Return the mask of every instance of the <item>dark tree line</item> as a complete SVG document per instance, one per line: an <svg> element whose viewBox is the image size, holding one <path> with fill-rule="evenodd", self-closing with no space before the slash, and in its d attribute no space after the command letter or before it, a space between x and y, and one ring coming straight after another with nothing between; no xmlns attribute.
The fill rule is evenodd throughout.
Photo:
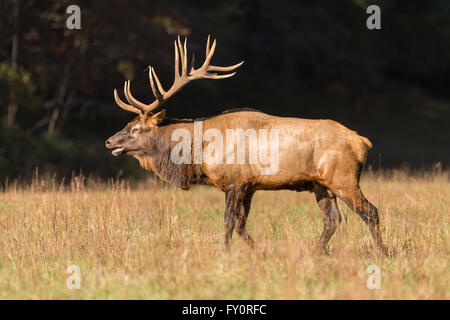
<svg viewBox="0 0 450 320"><path fill-rule="evenodd" d="M366 29L366 6L375 3L363 0L327 1L268 1L258 0L180 1L71 1L1 0L0 7L0 179L32 177L36 165L41 171L67 176L80 170L106 177L119 174L136 175L142 174L133 160L112 158L103 146L104 139L122 127L133 116L115 107L112 94L114 87L121 91L125 79L131 79L135 95L146 102L152 100L146 69L150 64L155 67L166 86L171 83L173 74L173 41L177 35L189 36L189 49L196 53L198 62L203 58L205 41L208 33L217 38L218 46L214 63L228 65L244 59L245 63L234 78L217 82L200 81L187 87L167 104L169 117L200 117L214 114L231 107L253 107L277 115L335 119L369 137L376 145L369 158L369 164L378 164L380 154L384 166L396 166L406 161L418 167L440 161L446 166L450 158L448 150L450 107L450 2L443 0L419 1L375 1L382 11L382 30ZM66 25L66 9L71 3L81 7L81 30L67 30Z"/></svg>

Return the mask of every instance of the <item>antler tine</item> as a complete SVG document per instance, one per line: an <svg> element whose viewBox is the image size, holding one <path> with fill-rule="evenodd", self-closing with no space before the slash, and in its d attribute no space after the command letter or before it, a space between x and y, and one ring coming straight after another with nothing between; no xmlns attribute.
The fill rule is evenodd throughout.
<svg viewBox="0 0 450 320"><path fill-rule="evenodd" d="M239 67L245 62L243 61L241 61L241 62L232 66L227 67L213 66L212 65L207 68L208 71L222 71L220 72L230 71L234 70Z"/></svg>
<svg viewBox="0 0 450 320"><path fill-rule="evenodd" d="M124 89L123 89L125 97L129 104L130 103L132 105L131 99L129 97L127 93L128 93L127 90L128 88L129 80L126 80L124 84Z"/></svg>
<svg viewBox="0 0 450 320"><path fill-rule="evenodd" d="M142 111L132 106L125 103L118 97L117 91L118 90L114 89L114 98L117 105L121 108L127 111L139 114L140 115L142 115Z"/></svg>
<svg viewBox="0 0 450 320"><path fill-rule="evenodd" d="M181 73L181 77L183 77L187 75L187 38L185 38L183 46L179 35L177 40L178 42L178 46L180 54L181 64L182 71Z"/></svg>
<svg viewBox="0 0 450 320"><path fill-rule="evenodd" d="M183 74L186 75L187 75L188 62L187 53L187 37L185 37L184 44L184 51L183 68Z"/></svg>
<svg viewBox="0 0 450 320"><path fill-rule="evenodd" d="M161 95L157 90L155 86L154 81L152 75L152 67L149 67L149 79L151 87L153 94L154 95L156 99L160 100L161 99Z"/></svg>
<svg viewBox="0 0 450 320"><path fill-rule="evenodd" d="M184 58L184 56L183 47L181 43L180 36L178 36L177 41L177 45L179 52L180 57L181 71L181 75L179 76L183 77L184 73L183 75Z"/></svg>
<svg viewBox="0 0 450 320"><path fill-rule="evenodd" d="M131 94L130 85L130 80L129 80L125 82L124 91L125 97L130 104L143 112L144 112L147 106L147 105L141 102L134 98L135 97Z"/></svg>
<svg viewBox="0 0 450 320"><path fill-rule="evenodd" d="M164 91L160 82L156 74L156 73L152 67L149 67L149 78L152 91L156 99L161 101L163 97L163 96L166 92ZM155 86L154 82L156 81L156 86ZM152 78L154 77L155 79Z"/></svg>
<svg viewBox="0 0 450 320"><path fill-rule="evenodd" d="M179 56L177 42L178 41L174 41L175 57L175 76L175 80L179 78L180 77L179 70Z"/></svg>
<svg viewBox="0 0 450 320"><path fill-rule="evenodd" d="M216 46L216 39L214 39L213 43L210 49L208 54L205 59L205 61L202 67L202 68L206 68L208 67L213 55L214 55L215 50Z"/></svg>
<svg viewBox="0 0 450 320"><path fill-rule="evenodd" d="M221 75L215 74L208 74L204 77L206 78L211 79L222 79L229 78L235 75L236 73L237 72L233 72L233 73Z"/></svg>
<svg viewBox="0 0 450 320"><path fill-rule="evenodd" d="M161 94L162 95L166 94L166 92L163 88L159 79L154 68L150 68L153 70L151 70L154 78L156 82L158 89Z"/></svg>
<svg viewBox="0 0 450 320"><path fill-rule="evenodd" d="M192 57L191 66L189 74L193 73L195 70L195 55L193 52Z"/></svg>
<svg viewBox="0 0 450 320"><path fill-rule="evenodd" d="M131 106L132 104L128 95L127 94L128 84L129 80L127 80L124 82L124 86L123 90L125 97L129 104L130 102Z"/></svg>
<svg viewBox="0 0 450 320"><path fill-rule="evenodd" d="M206 47L206 53L205 57L207 57L209 55L210 45L210 35L208 35Z"/></svg>

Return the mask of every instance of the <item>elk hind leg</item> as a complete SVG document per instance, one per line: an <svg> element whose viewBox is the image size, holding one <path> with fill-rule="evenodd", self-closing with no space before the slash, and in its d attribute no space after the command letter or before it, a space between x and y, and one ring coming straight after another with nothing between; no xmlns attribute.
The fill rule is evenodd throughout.
<svg viewBox="0 0 450 320"><path fill-rule="evenodd" d="M378 211L376 207L365 198L361 190L358 187L353 190L344 190L337 193L342 200L353 210L355 211L368 226L374 240L376 244L386 256L389 252L383 243L380 229L380 225Z"/></svg>
<svg viewBox="0 0 450 320"><path fill-rule="evenodd" d="M317 186L313 189L315 194L317 203L323 215L323 222L324 224L322 233L319 240L319 250L324 251L326 250L326 246L332 236L339 225L341 221L341 216L337 204L336 197L331 191L326 188L322 186Z"/></svg>

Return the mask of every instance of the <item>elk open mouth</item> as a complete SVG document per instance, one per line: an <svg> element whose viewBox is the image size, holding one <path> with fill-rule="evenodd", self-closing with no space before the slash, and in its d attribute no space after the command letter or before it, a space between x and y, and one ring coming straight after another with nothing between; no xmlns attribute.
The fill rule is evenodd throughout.
<svg viewBox="0 0 450 320"><path fill-rule="evenodd" d="M112 155L117 156L118 156L123 153L123 152L125 148L123 147L119 147L121 148L117 148L112 151Z"/></svg>

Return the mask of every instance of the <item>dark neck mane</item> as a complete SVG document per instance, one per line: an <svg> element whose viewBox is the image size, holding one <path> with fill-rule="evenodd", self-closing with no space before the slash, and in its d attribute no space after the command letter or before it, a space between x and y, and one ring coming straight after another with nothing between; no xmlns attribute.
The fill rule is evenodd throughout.
<svg viewBox="0 0 450 320"><path fill-rule="evenodd" d="M190 164L176 164L172 161L171 157L170 142L171 130L167 130L170 125L171 124L167 123L159 128L160 134L156 135L151 138L151 145L152 149L157 150L153 156L153 171L163 180L179 187L185 190L188 190L192 184L197 184L202 183L202 177L201 166ZM141 164L145 169L149 170L150 168ZM180 121L179 123L184 123L184 121Z"/></svg>

